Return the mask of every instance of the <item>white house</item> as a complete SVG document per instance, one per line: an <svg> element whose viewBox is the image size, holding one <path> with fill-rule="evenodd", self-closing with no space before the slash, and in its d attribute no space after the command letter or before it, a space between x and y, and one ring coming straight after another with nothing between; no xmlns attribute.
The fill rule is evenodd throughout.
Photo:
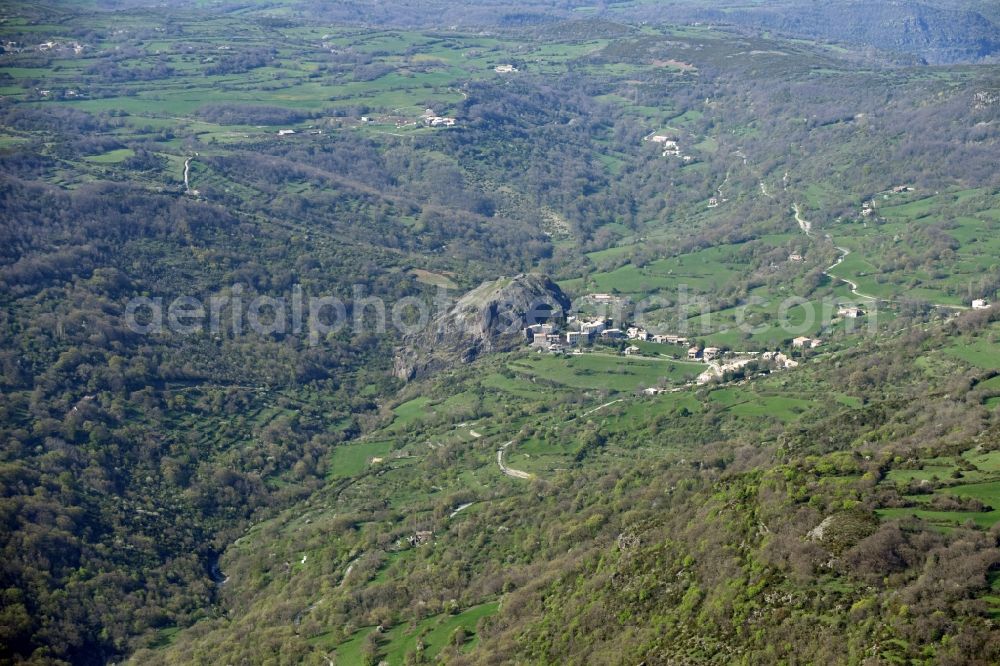
<svg viewBox="0 0 1000 666"><path fill-rule="evenodd" d="M649 333L644 329L636 327L629 327L626 332L627 336L629 339L645 341L649 339Z"/></svg>
<svg viewBox="0 0 1000 666"><path fill-rule="evenodd" d="M865 313L861 308L850 306L845 307L838 308L838 315L841 316L851 318L857 318L862 317Z"/></svg>
<svg viewBox="0 0 1000 666"><path fill-rule="evenodd" d="M972 301L971 308L975 310L988 309L989 305L988 301L984 299L977 299Z"/></svg>
<svg viewBox="0 0 1000 666"><path fill-rule="evenodd" d="M641 351L639 347L633 345L626 348L624 352L626 356L638 355Z"/></svg>

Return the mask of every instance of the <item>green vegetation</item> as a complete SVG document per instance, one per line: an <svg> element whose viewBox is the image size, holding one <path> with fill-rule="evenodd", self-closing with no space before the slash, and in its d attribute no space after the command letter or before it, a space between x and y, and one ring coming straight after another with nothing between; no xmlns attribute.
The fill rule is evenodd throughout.
<svg viewBox="0 0 1000 666"><path fill-rule="evenodd" d="M136 3L5 3L0 29L0 529L0 664L419 663L999 663L1000 329L998 309L971 310L974 299L996 302L1000 285L997 65L920 66L917 55L942 63L994 58L997 11L983 2L944 12L915 3L789 3L778 13L747 3L457 3ZM508 312L481 308L524 273L549 275L578 300L576 316L688 337L683 345L604 339L577 353L549 353L496 333ZM182 328L176 298L226 298L215 324ZM335 297L344 305L295 317L298 298ZM723 348L716 364L686 360L688 345ZM472 292L460 317L443 301ZM786 37L806 31L838 46ZM418 349L430 350L426 366L409 365ZM799 335L822 339L822 345L792 345ZM902 29L918 21L924 44Z"/></svg>
<svg viewBox="0 0 1000 666"><path fill-rule="evenodd" d="M546 356L529 357L511 362L509 366L513 371L526 373L536 379L580 389L604 389L612 391L634 391L644 387L656 386L661 383L680 383L691 380L705 369L701 363L679 362L662 359L651 359L621 356L605 352L594 352L573 356Z"/></svg>

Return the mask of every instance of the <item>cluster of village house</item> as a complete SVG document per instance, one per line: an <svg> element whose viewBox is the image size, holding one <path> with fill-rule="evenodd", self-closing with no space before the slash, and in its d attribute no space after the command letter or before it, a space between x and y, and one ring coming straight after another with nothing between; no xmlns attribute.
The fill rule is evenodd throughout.
<svg viewBox="0 0 1000 666"><path fill-rule="evenodd" d="M425 125L432 127L450 127L456 124L456 118L438 116L433 109L427 108L422 115L422 118Z"/></svg>
<svg viewBox="0 0 1000 666"><path fill-rule="evenodd" d="M557 353L583 345L591 344L597 340L612 342L627 340L679 345L689 345L690 341L687 337L669 334L652 334L640 327L632 326L623 329L613 327L611 321L603 317L584 319L571 316L567 318L567 331L561 333L554 323L533 324L524 329L525 338L530 345L539 349ZM687 359L711 362L721 357L723 352L720 348L691 346L687 350ZM802 336L792 339L793 348L808 349L819 347L823 341L818 338ZM838 316L857 319L865 315L864 310L855 306L845 306L838 309ZM775 360L785 367L793 367L795 363L786 358L777 358L778 352L766 352L761 356L765 360ZM624 355L629 356L640 354L641 349L633 344L625 348ZM977 307L978 300L972 307Z"/></svg>
<svg viewBox="0 0 1000 666"><path fill-rule="evenodd" d="M876 214L876 208L874 199L863 202L861 213L862 217L870 217ZM900 185L893 187L884 194L885 198L888 198L888 194L897 194L914 191L913 187L905 185Z"/></svg>
<svg viewBox="0 0 1000 666"><path fill-rule="evenodd" d="M87 47L77 41L62 43L49 40L38 44L32 48L43 53L54 51L71 51L76 55L80 55ZM8 40L0 44L0 53L21 53L33 47L31 47L26 47L19 42Z"/></svg>
<svg viewBox="0 0 1000 666"><path fill-rule="evenodd" d="M686 163L692 162L693 157L689 155L682 155L678 140L674 137L660 134L655 134L647 138L651 142L659 145L663 148L662 157L680 157Z"/></svg>
<svg viewBox="0 0 1000 666"><path fill-rule="evenodd" d="M424 124L429 127L454 127L457 122L455 118L439 116L433 110L428 108L421 114L421 119ZM289 136L298 133L293 129L282 129L277 132L278 136ZM367 124L375 121L371 116L361 116L358 121L362 124ZM398 121L395 126L400 127L408 125L414 125L414 122L406 122ZM313 129L308 131L311 134L322 134L322 130Z"/></svg>
<svg viewBox="0 0 1000 666"><path fill-rule="evenodd" d="M689 339L676 335L654 335L639 327L629 327L625 329L611 327L609 320L601 317L590 319L581 319L571 316L567 320L567 326L574 328L561 334L553 323L534 324L524 329L526 339L532 346L555 352L564 351L568 348L592 343L598 339L610 342L626 340L639 341L649 341L662 344L689 344ZM641 350L633 344L625 349L625 355L636 355Z"/></svg>

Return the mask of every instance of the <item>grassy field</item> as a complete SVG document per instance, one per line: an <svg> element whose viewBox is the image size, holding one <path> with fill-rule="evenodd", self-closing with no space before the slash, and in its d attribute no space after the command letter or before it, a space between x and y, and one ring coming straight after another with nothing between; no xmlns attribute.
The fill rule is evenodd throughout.
<svg viewBox="0 0 1000 666"><path fill-rule="evenodd" d="M947 353L972 365L987 370L992 370L1000 368L1000 345L984 338L971 345L964 345L951 347L944 349Z"/></svg>
<svg viewBox="0 0 1000 666"><path fill-rule="evenodd" d="M971 521L980 526L988 528L1000 520L1000 451L981 451L977 449L971 449L958 456L945 456L923 460L921 467L916 469L902 468L890 470L886 476L886 482L905 484L917 481L935 484L950 484L938 488L935 493L978 500L988 507L987 511L946 511L923 509L920 505L929 502L931 495L910 496L917 506L885 509L878 511L885 518L908 518L913 516L937 525L946 526Z"/></svg>
<svg viewBox="0 0 1000 666"><path fill-rule="evenodd" d="M334 478L355 476L369 467L373 457L385 457L393 448L393 443L389 441L368 441L338 446L334 450L329 462L329 477Z"/></svg>
<svg viewBox="0 0 1000 666"><path fill-rule="evenodd" d="M783 422L793 421L808 410L816 406L814 401L806 399L777 394L760 394L749 392L742 388L727 388L711 392L711 400L725 406L726 410L735 415L746 417L757 417L777 420Z"/></svg>
<svg viewBox="0 0 1000 666"><path fill-rule="evenodd" d="M880 193L873 198L877 212L877 219L860 219L836 225L829 230L837 243L851 249L852 253L831 273L858 282L860 291L883 298L914 298L942 304L959 305L982 295L982 276L996 270L1000 247L1000 211L997 207L995 194L983 189L954 189L933 194L918 191L910 193Z"/></svg>
<svg viewBox="0 0 1000 666"><path fill-rule="evenodd" d="M513 370L558 384L580 389L606 389L611 391L626 392L663 383L679 383L692 379L704 370L703 364L659 359L627 357L601 353L586 353L581 355L567 356L539 355L512 361L509 367Z"/></svg>
<svg viewBox="0 0 1000 666"><path fill-rule="evenodd" d="M476 629L479 620L497 612L499 602L487 602L453 615L444 614L428 618L414 625L398 625L378 635L379 656L391 666L403 666L407 653L416 651L418 640L422 641L424 648L423 652L426 658L432 659L447 645L458 628L463 628L466 637L460 648L463 652L473 648L477 640ZM338 663L349 664L363 664L362 647L367 636L375 631L375 627L369 627L359 631L349 640L334 647ZM322 643L322 637L313 638L314 645Z"/></svg>
<svg viewBox="0 0 1000 666"><path fill-rule="evenodd" d="M658 260L641 267L630 264L605 272L592 273L585 279L564 280L560 286L571 291L589 290L644 296L664 291L673 293L682 288L695 292L710 292L719 288L739 273L733 261L734 247L722 246ZM595 255L598 260L616 258L629 252L627 247L608 249Z"/></svg>

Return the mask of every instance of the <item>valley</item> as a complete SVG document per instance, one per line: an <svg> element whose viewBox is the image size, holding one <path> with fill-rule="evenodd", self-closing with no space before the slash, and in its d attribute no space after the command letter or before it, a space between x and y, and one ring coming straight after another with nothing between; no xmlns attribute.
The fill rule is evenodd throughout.
<svg viewBox="0 0 1000 666"><path fill-rule="evenodd" d="M996 10L971 0L932 9L916 3L673 3L371 3L63 2L7 3L0 12L0 550L0 664L228 664L997 663L1000 653L1000 178L1000 67L996 63Z"/></svg>

